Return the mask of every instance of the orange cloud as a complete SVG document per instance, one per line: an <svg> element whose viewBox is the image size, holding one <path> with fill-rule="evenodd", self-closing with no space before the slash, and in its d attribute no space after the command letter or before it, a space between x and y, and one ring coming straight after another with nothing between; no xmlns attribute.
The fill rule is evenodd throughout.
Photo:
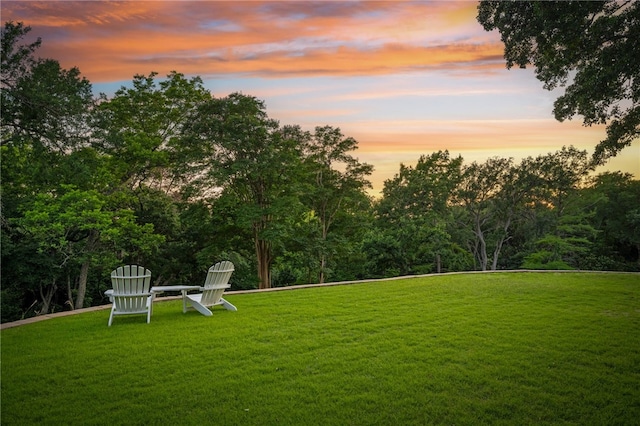
<svg viewBox="0 0 640 426"><path fill-rule="evenodd" d="M410 2L133 2L2 2L3 16L9 20L23 21L44 39L40 54L58 60L66 68L76 66L93 82L128 80L135 74L156 71L163 75L173 70L187 74L213 75L238 73L265 76L374 75L410 70L435 68L455 69L463 65L479 71L502 67L502 46L495 40L487 42L482 30L474 21L475 3L459 2L414 3ZM453 34L471 23L473 27L464 38L446 39L447 32Z"/></svg>
<svg viewBox="0 0 640 426"><path fill-rule="evenodd" d="M308 49L295 55L288 51L277 51L262 53L244 54L227 47L208 54L211 45L204 39L188 39L176 38L147 40L143 37L128 36L129 38L113 38L109 40L95 40L90 46L82 42L73 42L48 50L52 57L68 57L66 66L77 66L92 81L98 82L129 79L133 74L155 71L165 74L175 69L186 74L211 75L239 73L272 77L287 76L348 75L376 75L423 69L459 69L464 66L466 72L475 70L479 72L504 68L501 59L501 48L496 45L481 46L465 45L426 47L386 45L373 49L365 49L343 46L333 49L322 48ZM181 50L187 42L191 45L189 51Z"/></svg>

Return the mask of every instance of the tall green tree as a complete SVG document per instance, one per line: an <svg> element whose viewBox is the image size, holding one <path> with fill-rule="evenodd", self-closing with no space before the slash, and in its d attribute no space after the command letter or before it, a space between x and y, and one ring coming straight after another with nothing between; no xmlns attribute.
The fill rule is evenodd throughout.
<svg viewBox="0 0 640 426"><path fill-rule="evenodd" d="M589 190L592 194L590 201L594 207L593 226L599 230L597 244L600 256L610 257L609 269L621 269L615 265L622 262L623 269L640 270L640 181L627 174L619 172L602 173L594 178Z"/></svg>
<svg viewBox="0 0 640 426"><path fill-rule="evenodd" d="M201 79L197 77L186 79L184 75L174 71L158 82L155 71L147 75L135 75L130 87L121 87L111 99L102 93L94 117L93 146L102 153L107 154L113 163L112 167L121 183L131 190L145 187L160 190L167 194L178 194L204 167L201 161L210 145L191 137L193 133L188 130L196 116L199 106L211 99L211 95L204 87Z"/></svg>
<svg viewBox="0 0 640 426"><path fill-rule="evenodd" d="M375 205L376 226L383 231L381 235L375 233L366 246L374 253L379 251L372 246L375 240L387 245L390 235L399 242L401 254L402 264L396 265L396 269L402 274L440 270L442 263L458 263L453 258L458 251L452 244L449 227L456 227L453 221L451 206L455 198L455 191L461 179L463 160L460 156L452 158L448 151L439 151L428 156L424 155L420 157L415 167L401 164L399 173L384 183L383 196ZM445 255L451 257L443 259Z"/></svg>
<svg viewBox="0 0 640 426"><path fill-rule="evenodd" d="M359 225L357 221L349 221L369 204L365 189L372 187L367 178L373 171L373 166L361 162L350 154L357 149L357 141L350 137L345 137L339 128L324 126L316 128L306 147L306 163L311 175L312 181L303 199L311 212L310 219L317 223L316 245L311 242L310 246L317 248L315 256L318 261L318 282L323 283L327 275L328 262L338 251L341 244L346 242L344 238L339 238L333 230L348 221L351 230Z"/></svg>
<svg viewBox="0 0 640 426"><path fill-rule="evenodd" d="M93 101L90 82L82 77L78 68L63 69L56 60L36 58L36 51L40 46L40 40L27 45L20 44L32 29L20 23L7 22L2 30L1 77L1 92L2 112L0 116L2 145L30 145L34 149L63 152L86 142L88 135L87 114Z"/></svg>
<svg viewBox="0 0 640 426"><path fill-rule="evenodd" d="M578 149L570 145L552 153L541 155L535 158L530 157L523 160L522 167L527 168L531 176L530 186L537 201L545 203L549 206L557 217L563 216L565 210L570 204L570 197L586 184L589 173L593 171L593 165L589 160L587 151Z"/></svg>
<svg viewBox="0 0 640 426"><path fill-rule="evenodd" d="M284 237L289 233L294 222L293 218L300 214L302 206L299 200L302 165L302 144L289 133L281 130L277 121L268 117L264 103L255 97L234 93L225 98L213 99L203 106L197 127L202 138L212 143L212 153L209 159L208 181L211 187L236 200L235 220L237 226L249 231L254 242L259 288L271 288L271 266L275 256L275 251L282 243Z"/></svg>
<svg viewBox="0 0 640 426"><path fill-rule="evenodd" d="M82 167L82 161L89 159L84 155L89 139L89 125L88 116L93 104L90 82L81 76L77 67L65 71L56 60L39 58L35 54L41 44L40 40L27 44L21 44L32 28L20 23L7 22L1 31L1 79L0 94L2 105L0 117L0 143L2 183L2 244L10 249L3 251L3 266L27 262L32 269L43 269L37 274L47 282L52 274L44 271L50 271L55 262L32 252L40 245L35 236L23 226L23 216L42 194L51 194L63 185L81 181L78 172ZM2 273L2 290L9 289L17 298L28 293L31 284L39 285L22 276L15 277ZM56 292L47 291L38 292L42 302L40 312L47 313ZM80 298L70 302L71 307L83 304L84 295L80 293ZM82 277L83 271L78 269L74 275ZM31 251L32 257L24 256ZM73 157L75 162L67 161Z"/></svg>
<svg viewBox="0 0 640 426"><path fill-rule="evenodd" d="M145 75L135 75L130 85L121 87L110 99L103 93L93 116L94 131L92 135L92 146L105 157L113 180L107 192L118 194L119 208L132 209L140 225L152 224L155 232L164 236L164 242L152 258L134 258L131 254L121 260L131 262L142 262L153 271L155 284L193 280L202 268L198 265L196 254L207 243L200 238L189 243L183 239L192 232L185 228L196 224L181 221L182 212L189 209L188 202L199 177L207 167L204 161L211 145L195 137L191 128L200 106L212 98L199 77L187 78L182 74L175 71L160 79L155 71ZM214 238L208 231L209 239Z"/></svg>
<svg viewBox="0 0 640 426"><path fill-rule="evenodd" d="M39 39L31 44L20 44L32 29L20 23L7 22L1 31L1 77L0 94L2 109L0 116L0 142L2 157L2 189L3 215L13 215L14 203L39 191L54 188L59 184L60 176L57 166L68 153L84 146L88 140L88 113L93 103L90 83L81 77L78 69L63 70L56 60L38 58L35 53L42 43Z"/></svg>
<svg viewBox="0 0 640 426"><path fill-rule="evenodd" d="M595 236L595 230L590 224L590 212L584 209L581 200L581 191L585 186L589 174L594 168L589 160L587 152L573 147L563 147L561 150L534 158L524 159L522 163L531 173L530 182L532 195L531 202L542 208L536 210L539 216L529 219L537 221L538 225L537 235L530 237L536 247L525 259L523 266L529 268L561 268L565 269L582 267L580 261L591 245Z"/></svg>
<svg viewBox="0 0 640 426"><path fill-rule="evenodd" d="M23 217L18 221L20 226L37 241L39 251L55 259L58 271L80 270L74 285L67 281L67 301L70 306L77 309L84 307L90 265L101 262L113 263L117 252L126 249L129 242L135 241L135 246L147 251L154 250L162 241L162 236L153 233L153 225L139 226L136 222L132 211L122 209L114 210L108 208L108 199L96 190L80 190L71 186L62 185L55 193L41 193L27 206ZM55 275L50 283L40 284L40 292L44 295L42 313L48 313L52 296L59 287ZM111 262L105 256L111 256Z"/></svg>
<svg viewBox="0 0 640 426"><path fill-rule="evenodd" d="M451 201L454 197L454 191L461 179L463 160L461 156L452 158L448 151L437 151L428 156L424 155L419 158L415 166L407 166L401 163L399 172L391 179L384 182L383 195L376 208L377 214L387 222L393 223L405 217L412 218L423 217L430 214L438 214L446 212Z"/></svg>
<svg viewBox="0 0 640 426"><path fill-rule="evenodd" d="M514 66L522 68L533 65L537 77L548 91L563 86L565 92L556 99L553 113L558 121L563 121L577 115L581 115L586 126L597 124L607 124L607 137L596 146L593 159L597 164L601 164L630 144L640 133L640 44L637 39L640 32L640 2L630 0L582 1L490 1L484 0L479 3L477 20L488 31L498 29L505 47L504 55L508 69Z"/></svg>
<svg viewBox="0 0 640 426"><path fill-rule="evenodd" d="M470 245L475 258L479 265L481 270L496 270L503 245L511 238L510 230L524 199L526 191L522 177L518 172L511 159L493 157L482 163L474 162L464 167L463 176L457 191L457 197L465 212L461 223L470 228L474 237L473 241Z"/></svg>

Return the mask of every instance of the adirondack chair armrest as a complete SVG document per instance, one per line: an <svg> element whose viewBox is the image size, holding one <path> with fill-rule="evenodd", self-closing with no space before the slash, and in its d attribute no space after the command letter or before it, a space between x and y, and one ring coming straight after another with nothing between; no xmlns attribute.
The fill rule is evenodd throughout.
<svg viewBox="0 0 640 426"><path fill-rule="evenodd" d="M153 294L150 292L146 292L148 293L128 293L124 294L116 293L112 293L111 292L110 297L131 297L146 296L150 296Z"/></svg>
<svg viewBox="0 0 640 426"><path fill-rule="evenodd" d="M122 276L116 275L112 275L112 277L122 279L134 279L149 278L152 276L150 275L126 275Z"/></svg>
<svg viewBox="0 0 640 426"><path fill-rule="evenodd" d="M207 288L210 289L227 289L231 287L231 285L229 284L218 284ZM204 289L204 287L201 288Z"/></svg>
<svg viewBox="0 0 640 426"><path fill-rule="evenodd" d="M104 292L104 293L109 299L112 302L114 297L120 297L141 296L151 296L152 294L151 292L147 293L132 294L130 293L124 294L116 293L115 294L113 289L109 289Z"/></svg>

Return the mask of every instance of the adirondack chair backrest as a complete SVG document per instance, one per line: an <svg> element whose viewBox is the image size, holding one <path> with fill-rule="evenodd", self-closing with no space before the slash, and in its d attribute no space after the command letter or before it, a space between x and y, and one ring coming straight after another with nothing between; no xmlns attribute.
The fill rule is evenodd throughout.
<svg viewBox="0 0 640 426"><path fill-rule="evenodd" d="M228 261L222 261L209 268L205 283L201 301L203 305L208 306L219 302L225 290L230 287L229 280L234 270L234 265Z"/></svg>
<svg viewBox="0 0 640 426"><path fill-rule="evenodd" d="M151 271L141 266L135 265L124 265L111 272L111 277L113 289L113 296L116 309L121 312L138 312L146 309L147 300L150 295Z"/></svg>

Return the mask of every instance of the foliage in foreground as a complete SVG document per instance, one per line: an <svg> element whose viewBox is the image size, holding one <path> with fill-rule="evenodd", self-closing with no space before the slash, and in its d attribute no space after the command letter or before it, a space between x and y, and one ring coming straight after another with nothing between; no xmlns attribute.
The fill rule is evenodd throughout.
<svg viewBox="0 0 640 426"><path fill-rule="evenodd" d="M640 346L640 282L638 274L570 273L505 273L448 275L286 291L227 296L239 312L217 310L208 318L194 312L182 314L179 300L157 304L151 324L146 324L143 316L117 318L112 327L107 327L108 310L54 319L2 331L2 424L207 424L364 424L634 424L640 416Z"/></svg>

